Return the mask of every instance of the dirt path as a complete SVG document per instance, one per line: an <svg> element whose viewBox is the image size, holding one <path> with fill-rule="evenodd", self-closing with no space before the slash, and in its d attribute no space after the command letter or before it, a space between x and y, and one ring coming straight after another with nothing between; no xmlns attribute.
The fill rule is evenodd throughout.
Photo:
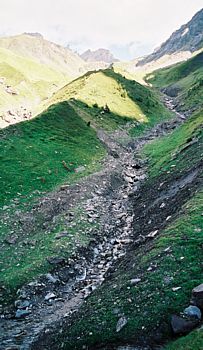
<svg viewBox="0 0 203 350"><path fill-rule="evenodd" d="M14 316L14 310L8 315L2 315L0 322L0 350L13 349L27 350L31 348L33 343L36 349L50 349L44 345L40 345L37 340L43 333L43 337L61 327L72 313L77 311L86 298L104 281L106 276L116 264L117 260L124 257L128 248L135 239L134 199L146 179L146 171L145 166L139 158L135 158L136 151L151 139L168 133L185 120L177 112L174 120L160 124L152 129L144 136L124 147L116 141L116 136L109 135L102 130L98 130L98 136L110 152L100 173L91 175L77 184L66 188L61 188L42 199L35 207L29 217L24 217L24 227L32 229L36 222L35 217L42 214L47 221L51 221L54 217L70 210L76 204L80 202L84 210L92 221L99 219L99 229L95 232L95 236L87 248L80 250L71 263L63 265L56 270L52 275L45 275L25 286L18 292L18 312L27 311L26 317L17 319ZM178 183L173 183L166 194L161 193L162 198L155 195L154 199L146 208L152 217L163 197L167 195L170 210L170 202L185 190L190 185L196 182L199 173L197 168ZM169 101L168 108L173 109L173 104ZM143 235L140 231L137 238Z"/></svg>

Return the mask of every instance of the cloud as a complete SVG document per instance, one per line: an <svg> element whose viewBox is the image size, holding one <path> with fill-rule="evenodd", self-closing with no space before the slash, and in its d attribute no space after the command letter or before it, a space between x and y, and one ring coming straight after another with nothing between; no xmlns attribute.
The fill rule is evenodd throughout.
<svg viewBox="0 0 203 350"><path fill-rule="evenodd" d="M126 51L129 58L141 55L150 51L157 46L163 41L176 29L182 24L188 21L202 6L202 0L127 0L37 0L33 1L23 0L0 0L0 11L1 34L15 34L23 32L41 32L47 39L64 44L71 44L73 48L82 51L88 48L95 49L99 47L113 48L122 55L122 49Z"/></svg>

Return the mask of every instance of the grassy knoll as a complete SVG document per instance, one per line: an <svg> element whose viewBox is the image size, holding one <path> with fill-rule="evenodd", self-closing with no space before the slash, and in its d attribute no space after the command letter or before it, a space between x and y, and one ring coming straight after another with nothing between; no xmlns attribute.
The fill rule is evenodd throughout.
<svg viewBox="0 0 203 350"><path fill-rule="evenodd" d="M55 103L66 100L73 99L84 111L84 106L89 107L89 112L90 118L96 126L101 127L110 131L116 129L119 125L123 125L127 122L130 122L132 127L131 134L134 136L142 132L148 127L150 127L162 120L170 117L170 114L159 100L157 94L152 90L134 81L126 79L121 75L109 69L97 72L90 72L70 83L60 90L49 100L49 104ZM102 110L106 105L110 108L110 113L101 114Z"/></svg>

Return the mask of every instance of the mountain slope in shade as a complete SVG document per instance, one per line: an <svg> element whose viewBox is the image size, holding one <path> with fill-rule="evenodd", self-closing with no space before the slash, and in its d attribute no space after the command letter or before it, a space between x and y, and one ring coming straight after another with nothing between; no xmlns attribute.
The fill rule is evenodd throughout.
<svg viewBox="0 0 203 350"><path fill-rule="evenodd" d="M84 60L88 62L105 62L110 64L119 60L117 59L116 59L110 51L106 49L101 48L94 51L90 50L85 51L80 57Z"/></svg>
<svg viewBox="0 0 203 350"><path fill-rule="evenodd" d="M48 65L58 71L65 73L70 76L75 77L80 75L86 71L84 67L85 62L75 53L68 49L47 40L43 38L43 36L37 33L25 33L20 35L10 37L0 38L0 48L8 49L14 53L24 57L33 59L38 61L39 63Z"/></svg>
<svg viewBox="0 0 203 350"><path fill-rule="evenodd" d="M143 60L139 61L138 65L144 65L150 62L155 61L161 58L166 55L170 55L182 52L188 52L192 53L202 48L203 46L203 9L199 10L188 23L181 26L181 28L174 32L166 42L165 42L157 49L150 55L144 58Z"/></svg>

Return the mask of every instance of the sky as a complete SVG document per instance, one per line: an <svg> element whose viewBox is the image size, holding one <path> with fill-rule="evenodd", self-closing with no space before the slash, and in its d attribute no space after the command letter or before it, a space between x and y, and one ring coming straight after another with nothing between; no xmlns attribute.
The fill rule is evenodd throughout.
<svg viewBox="0 0 203 350"><path fill-rule="evenodd" d="M26 32L39 32L47 39L63 45L68 45L75 51L81 53L89 48L94 50L100 47L110 49L117 58L124 60L132 59L150 53L171 35L173 31L177 29L183 24L189 21L194 14L203 7L203 0L32 0L0 0L0 36L14 35Z"/></svg>

